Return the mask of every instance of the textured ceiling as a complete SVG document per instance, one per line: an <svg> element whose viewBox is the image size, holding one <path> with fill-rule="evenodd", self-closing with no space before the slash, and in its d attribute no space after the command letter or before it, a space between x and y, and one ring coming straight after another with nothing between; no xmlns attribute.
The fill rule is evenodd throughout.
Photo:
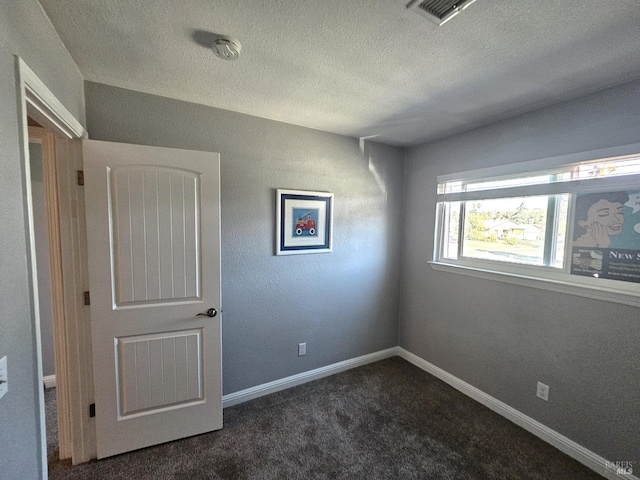
<svg viewBox="0 0 640 480"><path fill-rule="evenodd" d="M152 0L40 0L86 80L208 105L354 137L374 137L377 141L399 145L414 145L475 127L501 118L640 77L640 0L478 0L460 15L440 27L404 8L408 0ZM242 42L242 57L232 62L220 60L201 44L209 41L209 32L230 35Z"/></svg>

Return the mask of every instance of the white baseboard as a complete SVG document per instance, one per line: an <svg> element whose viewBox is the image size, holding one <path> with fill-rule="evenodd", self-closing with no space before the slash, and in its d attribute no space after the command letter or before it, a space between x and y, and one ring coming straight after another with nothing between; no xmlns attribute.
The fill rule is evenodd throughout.
<svg viewBox="0 0 640 480"><path fill-rule="evenodd" d="M626 474L619 474L614 470L607 468L607 460L548 427L491 396L410 352L398 346L398 355L404 359L436 377L473 399L545 441L599 474L610 480L640 480L636 475Z"/></svg>
<svg viewBox="0 0 640 480"><path fill-rule="evenodd" d="M43 379L45 389L50 388L56 387L56 378L55 374L48 376L44 376Z"/></svg>
<svg viewBox="0 0 640 480"><path fill-rule="evenodd" d="M398 346L388 349L336 363L323 367L253 387L223 396L223 408L229 407L257 398L331 375L354 368L398 355Z"/></svg>

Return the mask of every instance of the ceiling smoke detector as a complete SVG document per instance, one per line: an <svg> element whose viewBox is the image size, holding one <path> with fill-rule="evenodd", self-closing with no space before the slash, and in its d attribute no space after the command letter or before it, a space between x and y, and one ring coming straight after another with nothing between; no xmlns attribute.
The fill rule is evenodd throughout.
<svg viewBox="0 0 640 480"><path fill-rule="evenodd" d="M406 7L440 26L461 12L476 1L474 0L412 0Z"/></svg>
<svg viewBox="0 0 640 480"><path fill-rule="evenodd" d="M240 57L240 53L242 48L240 42L230 37L226 36L220 36L214 40L211 47L215 55L220 58L226 60L235 60Z"/></svg>

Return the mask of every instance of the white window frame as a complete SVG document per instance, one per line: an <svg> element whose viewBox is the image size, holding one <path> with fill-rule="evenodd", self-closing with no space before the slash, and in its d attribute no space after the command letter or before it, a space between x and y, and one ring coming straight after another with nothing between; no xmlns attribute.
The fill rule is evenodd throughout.
<svg viewBox="0 0 640 480"><path fill-rule="evenodd" d="M575 192L582 191L640 190L640 174L633 174L592 179L550 183L465 192L439 192L437 200L433 259L430 263L434 270L442 271L591 298L640 307L640 283L582 276L570 274L571 254L573 234ZM560 269L550 266L540 266L462 257L455 259L445 258L444 253L447 231L444 227L446 202L479 200L493 198L520 197L536 195L551 195L566 193L570 194L564 257L564 267ZM545 173L561 168L572 167L587 163L601 162L618 157L640 154L640 143L536 160L445 175L437 176L437 185L447 182L477 182L520 177L526 174ZM464 235L461 230L459 240Z"/></svg>

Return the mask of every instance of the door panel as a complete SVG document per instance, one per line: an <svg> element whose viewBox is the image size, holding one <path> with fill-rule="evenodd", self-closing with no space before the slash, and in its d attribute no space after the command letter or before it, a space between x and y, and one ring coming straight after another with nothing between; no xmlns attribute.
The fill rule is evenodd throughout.
<svg viewBox="0 0 640 480"><path fill-rule="evenodd" d="M221 333L220 316L197 315L211 308L220 308L219 154L93 141L84 141L84 157L86 210L89 248L89 268L96 407L96 431L98 458L222 428L221 353Z"/></svg>
<svg viewBox="0 0 640 480"><path fill-rule="evenodd" d="M201 299L199 232L199 215L200 179L196 173L184 170L126 166L112 169L111 175L113 180L112 195L109 206L113 216L113 228L111 244L115 259L113 272L116 283L114 303L119 307L157 301L163 302L188 299L197 300Z"/></svg>
<svg viewBox="0 0 640 480"><path fill-rule="evenodd" d="M186 401L192 404L204 402L204 389L202 345L203 330L190 330L119 338L116 339L116 359L118 403L118 418L157 413L162 410L184 405Z"/></svg>

